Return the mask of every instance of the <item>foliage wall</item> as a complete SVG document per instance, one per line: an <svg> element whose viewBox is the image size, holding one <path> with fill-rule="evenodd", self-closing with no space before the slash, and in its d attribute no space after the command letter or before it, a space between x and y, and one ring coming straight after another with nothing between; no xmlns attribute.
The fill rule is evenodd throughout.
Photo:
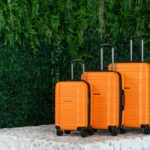
<svg viewBox="0 0 150 150"><path fill-rule="evenodd" d="M70 79L70 61L74 58L82 58L87 62L86 69L89 70L99 70L99 47L102 42L110 42L114 44L116 49L115 55L117 61L125 61L129 60L128 50L129 48L129 39L130 35L142 35L149 36L150 32L150 0L124 0L120 1L116 0L38 0L0 0L0 127L8 127L43 124L53 123L54 119L54 86L57 81ZM147 38L145 42L145 55L146 60L150 60L149 45L149 39ZM105 65L111 62L110 57L110 51L105 51ZM139 54L139 44L135 44L135 60L140 59ZM80 74L80 67L76 71L76 76Z"/></svg>

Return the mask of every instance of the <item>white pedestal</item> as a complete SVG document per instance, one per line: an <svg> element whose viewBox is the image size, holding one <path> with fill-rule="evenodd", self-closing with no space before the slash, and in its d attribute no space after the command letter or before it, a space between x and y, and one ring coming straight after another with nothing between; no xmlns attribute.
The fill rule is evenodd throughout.
<svg viewBox="0 0 150 150"><path fill-rule="evenodd" d="M81 138L79 134L77 133L73 133L70 135L64 135L61 137L57 137L55 134L55 129L53 125L43 125L45 126L29 127L18 128L6 129L0 129L0 150L150 150L150 135L144 135L141 130L137 131L130 131L127 133L123 135L119 135L115 137L113 137L106 132L100 133L102 132L98 132L94 135L86 138Z"/></svg>

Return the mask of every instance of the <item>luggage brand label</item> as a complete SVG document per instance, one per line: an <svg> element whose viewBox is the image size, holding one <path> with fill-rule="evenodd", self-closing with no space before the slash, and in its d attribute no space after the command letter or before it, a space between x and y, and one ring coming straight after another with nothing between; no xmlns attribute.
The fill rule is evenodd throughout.
<svg viewBox="0 0 150 150"><path fill-rule="evenodd" d="M73 101L71 100L65 100L65 102L69 103Z"/></svg>
<svg viewBox="0 0 150 150"><path fill-rule="evenodd" d="M100 95L100 93L94 93L94 95Z"/></svg>
<svg viewBox="0 0 150 150"><path fill-rule="evenodd" d="M124 87L124 89L130 89L130 87Z"/></svg>

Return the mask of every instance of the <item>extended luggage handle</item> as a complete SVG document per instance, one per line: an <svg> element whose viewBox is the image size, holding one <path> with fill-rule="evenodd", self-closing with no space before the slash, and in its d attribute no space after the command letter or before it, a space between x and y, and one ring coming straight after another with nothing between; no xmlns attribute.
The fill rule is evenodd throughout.
<svg viewBox="0 0 150 150"><path fill-rule="evenodd" d="M100 57L101 63L101 70L103 70L103 65L104 67L103 62L104 62L103 59L103 51L105 47L108 47L112 49L112 69L114 72L114 47L111 45L113 44L105 43L101 45L100 53L101 55L101 59Z"/></svg>
<svg viewBox="0 0 150 150"><path fill-rule="evenodd" d="M86 72L85 71L85 64L83 60L81 59L75 59L71 61L71 80L75 79L74 78L74 64L78 62L79 63L82 65L82 73Z"/></svg>
<svg viewBox="0 0 150 150"><path fill-rule="evenodd" d="M144 59L144 40L143 36L131 36L130 41L130 59L131 63L133 60L133 40L136 39L141 39L141 60L143 63Z"/></svg>

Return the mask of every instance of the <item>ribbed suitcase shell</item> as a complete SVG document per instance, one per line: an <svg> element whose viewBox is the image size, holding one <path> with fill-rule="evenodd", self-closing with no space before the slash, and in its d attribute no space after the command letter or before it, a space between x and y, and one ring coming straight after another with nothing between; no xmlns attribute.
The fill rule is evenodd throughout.
<svg viewBox="0 0 150 150"><path fill-rule="evenodd" d="M125 96L125 101L124 116L124 120L123 120L125 128L126 127L141 128L141 127L146 125L150 125L150 64L141 62L137 63L127 62L129 63L115 63L114 67L115 71L118 71L122 76L124 90ZM110 71L111 69L111 64L109 67Z"/></svg>
<svg viewBox="0 0 150 150"><path fill-rule="evenodd" d="M82 79L86 81L90 84L91 90L91 127L97 129L109 129L109 127L118 127L121 125L122 115L122 93L121 95L122 90L121 81L121 77L118 73L114 72L107 72L104 71L100 72L86 72L82 75Z"/></svg>
<svg viewBox="0 0 150 150"><path fill-rule="evenodd" d="M88 128L90 122L89 117L90 117L89 112L90 105L89 96L89 88L87 83L80 81L65 81L63 82L59 82L56 84L55 99L55 124L56 128L59 128L63 130L68 130L72 131L74 130L78 130L78 128L82 128L83 127Z"/></svg>

